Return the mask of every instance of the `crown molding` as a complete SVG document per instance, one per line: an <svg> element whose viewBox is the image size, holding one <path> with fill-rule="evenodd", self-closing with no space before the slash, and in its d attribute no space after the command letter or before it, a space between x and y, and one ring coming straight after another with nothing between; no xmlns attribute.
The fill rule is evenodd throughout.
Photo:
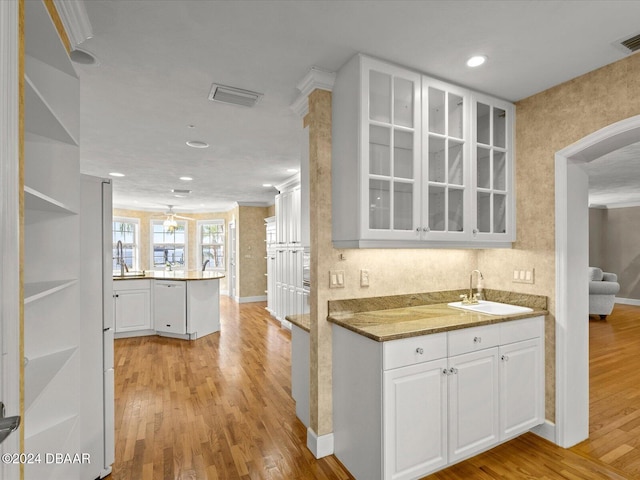
<svg viewBox="0 0 640 480"><path fill-rule="evenodd" d="M53 0L71 43L72 50L89 38L93 37L92 27L85 8L84 0Z"/></svg>
<svg viewBox="0 0 640 480"><path fill-rule="evenodd" d="M336 77L336 73L323 70L317 67L312 67L309 71L297 85L297 89L301 92L296 99L289 107L301 117L304 117L308 112L308 95L317 89L332 91Z"/></svg>
<svg viewBox="0 0 640 480"><path fill-rule="evenodd" d="M597 204L589 205L589 208L596 209L606 209L606 210L610 209L627 208L640 207L640 200L633 201L621 202L617 202L602 204Z"/></svg>

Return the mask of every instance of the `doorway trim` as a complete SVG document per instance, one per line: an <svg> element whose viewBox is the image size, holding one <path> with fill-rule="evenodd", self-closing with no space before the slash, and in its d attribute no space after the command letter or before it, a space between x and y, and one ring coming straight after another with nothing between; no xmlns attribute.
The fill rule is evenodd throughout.
<svg viewBox="0 0 640 480"><path fill-rule="evenodd" d="M238 303L239 299L237 281L237 259L236 234L237 236L236 227L236 222L232 220L229 224L229 278L228 283L229 297Z"/></svg>
<svg viewBox="0 0 640 480"><path fill-rule="evenodd" d="M19 99L20 83L19 56L21 39L19 29L20 2L0 2L0 104L0 223L2 227L0 235L0 334L2 338L0 362L0 400L5 403L7 416L11 416L21 414L20 377L21 354L20 350L21 298L20 255L20 182L19 178L20 160L20 104ZM20 439L21 433L15 432L8 437L0 447L3 453L16 453L20 451ZM18 466L2 463L0 467L0 478L18 478L19 472Z"/></svg>
<svg viewBox="0 0 640 480"><path fill-rule="evenodd" d="M600 129L556 153L555 158L556 296L556 419L555 442L566 449L588 438L589 420L588 297L588 177L582 165L613 151L633 143L640 141L640 114Z"/></svg>

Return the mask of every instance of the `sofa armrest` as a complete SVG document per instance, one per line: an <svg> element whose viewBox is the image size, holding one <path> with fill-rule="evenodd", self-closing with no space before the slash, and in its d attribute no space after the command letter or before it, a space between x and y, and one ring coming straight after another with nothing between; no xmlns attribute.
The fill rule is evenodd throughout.
<svg viewBox="0 0 640 480"><path fill-rule="evenodd" d="M603 276L602 281L613 282L617 282L617 274L613 273L605 272L603 272Z"/></svg>
<svg viewBox="0 0 640 480"><path fill-rule="evenodd" d="M602 281L590 281L589 284L589 295L614 295L618 293L620 289L620 285L616 282Z"/></svg>

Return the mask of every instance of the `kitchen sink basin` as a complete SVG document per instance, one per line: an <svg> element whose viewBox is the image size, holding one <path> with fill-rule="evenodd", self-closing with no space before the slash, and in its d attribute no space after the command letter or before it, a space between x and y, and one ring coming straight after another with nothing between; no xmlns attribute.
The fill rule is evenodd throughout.
<svg viewBox="0 0 640 480"><path fill-rule="evenodd" d="M456 302L448 303L448 306L475 312L493 315L509 315L529 312L533 311L533 309L526 307L489 301L481 300L476 304L462 304L462 302Z"/></svg>
<svg viewBox="0 0 640 480"><path fill-rule="evenodd" d="M130 272L125 272L124 275L116 274L113 275L113 278L143 278L146 276L144 271L128 271Z"/></svg>

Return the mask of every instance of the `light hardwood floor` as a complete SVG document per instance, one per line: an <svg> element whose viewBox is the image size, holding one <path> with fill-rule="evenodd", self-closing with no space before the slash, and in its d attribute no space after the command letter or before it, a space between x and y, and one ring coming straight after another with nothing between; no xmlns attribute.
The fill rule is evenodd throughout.
<svg viewBox="0 0 640 480"><path fill-rule="evenodd" d="M306 449L306 430L295 416L295 407L290 395L290 335L268 316L263 303L238 305L222 296L221 301L221 332L190 342L153 336L115 340L116 384L116 459L111 480L129 480L334 479L339 480L352 478L333 456L318 460ZM640 478L640 365L638 351L640 344L640 307L617 306L606 322L590 320L591 376L591 418L590 439L571 449L562 449L532 434L528 434L426 478L435 480L474 479L602 479L627 480Z"/></svg>

